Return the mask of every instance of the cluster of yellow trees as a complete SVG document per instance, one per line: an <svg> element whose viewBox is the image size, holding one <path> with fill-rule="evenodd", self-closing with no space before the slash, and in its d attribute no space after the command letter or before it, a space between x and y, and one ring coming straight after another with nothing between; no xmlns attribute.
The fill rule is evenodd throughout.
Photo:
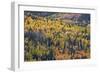
<svg viewBox="0 0 100 73"><path fill-rule="evenodd" d="M31 32L38 32L42 33L45 37L45 40L49 38L50 38L50 41L45 41L47 42L42 44L41 45L39 41L37 45L34 41L31 41L33 40L29 37L24 37L25 41L24 39L25 43L24 41L25 47L25 51L24 55L25 57L25 61L42 60L55 60L56 58L55 54L56 54L55 50L56 48L60 49L58 51L62 50L66 51L63 49L69 49L67 50L70 57L66 58L72 59L79 58L90 58L90 26L81 26L74 24L68 24L64 22L65 20L64 21L60 19L50 19L43 17L39 17L34 19L33 20L31 16L27 16L25 19L24 26L24 32L29 32L31 28ZM77 54L76 52L79 51L79 52L84 51L85 56L81 55L80 57L75 57L73 56ZM45 43L49 43L50 43L50 46L49 48L48 45ZM51 43L49 42L52 42L52 45ZM60 55L59 53L58 57ZM67 43L69 44L66 44ZM75 48L76 47L78 48ZM46 58L48 59L45 59Z"/></svg>

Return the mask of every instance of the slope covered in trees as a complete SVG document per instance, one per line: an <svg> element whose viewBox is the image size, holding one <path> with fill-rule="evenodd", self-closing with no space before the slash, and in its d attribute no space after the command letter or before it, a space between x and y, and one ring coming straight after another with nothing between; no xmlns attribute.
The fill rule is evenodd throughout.
<svg viewBox="0 0 100 73"><path fill-rule="evenodd" d="M90 23L89 15L86 16L86 14L81 14L83 15L79 14L77 15L82 17L80 20L83 21L87 21L84 25L84 23L79 24L73 23L71 22L75 22L75 20L67 18L62 19L62 17L60 17L58 18L57 12L54 18L52 16L55 14L53 13L45 13L41 15L41 12L40 15L38 11L38 14L37 14L33 12L26 11L25 13L24 24L24 60L27 61L35 61L58 60L76 59L86 59L90 58ZM84 20L85 16L87 19L88 20ZM26 14L30 13L29 14L29 15ZM58 15L61 16L61 15L62 14ZM77 18L79 19L79 17ZM66 14L67 16L67 13Z"/></svg>

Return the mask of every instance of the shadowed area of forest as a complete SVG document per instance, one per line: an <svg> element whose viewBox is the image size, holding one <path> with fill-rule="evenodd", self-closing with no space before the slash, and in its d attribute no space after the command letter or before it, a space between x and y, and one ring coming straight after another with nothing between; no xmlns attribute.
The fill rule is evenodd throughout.
<svg viewBox="0 0 100 73"><path fill-rule="evenodd" d="M24 61L39 61L56 60L62 60L79 59L89 59L90 57L90 14L72 13L68 13L50 12L40 12L28 11L24 11Z"/></svg>

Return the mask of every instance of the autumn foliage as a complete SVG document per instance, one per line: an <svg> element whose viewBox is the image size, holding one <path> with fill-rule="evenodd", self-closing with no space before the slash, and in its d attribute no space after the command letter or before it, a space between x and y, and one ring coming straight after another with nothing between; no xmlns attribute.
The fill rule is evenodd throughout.
<svg viewBox="0 0 100 73"><path fill-rule="evenodd" d="M89 24L85 26L80 25L76 24L72 24L70 23L70 24L66 22L66 24L64 21L66 20L59 19L60 18L56 19L52 19L44 17L39 17L39 16L35 18L32 18L32 16L26 16L24 19L24 60L27 61L38 61L55 60L60 60L77 59L86 59L90 58L90 26ZM71 22L71 20L69 20L65 19L67 20L65 21Z"/></svg>

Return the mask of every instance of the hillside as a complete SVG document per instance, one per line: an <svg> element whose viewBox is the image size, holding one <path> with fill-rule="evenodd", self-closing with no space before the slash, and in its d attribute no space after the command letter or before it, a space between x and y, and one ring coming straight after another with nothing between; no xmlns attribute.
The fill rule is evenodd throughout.
<svg viewBox="0 0 100 73"><path fill-rule="evenodd" d="M34 18L43 17L47 18L48 19L58 19L65 20L69 20L73 23L71 24L77 24L75 23L80 24L90 24L90 14L86 14L74 13L66 13L62 12L64 13L54 12L35 12L29 11L25 11L25 13L24 13L26 17L29 16L31 16L34 20Z"/></svg>
<svg viewBox="0 0 100 73"><path fill-rule="evenodd" d="M87 26L88 24L84 26L83 25L85 24L78 25L73 23L72 25L71 22L74 21L70 18L65 18L63 19L64 16L67 17L67 15L73 16L77 16L73 14L70 14L72 15L66 13L66 15L66 16L62 14L60 13L42 13L38 12L38 13L35 12L29 13L33 15L25 15L24 30L24 55L25 61L32 61L55 60L60 60L77 59L86 59L90 58L90 26ZM82 15L88 17L88 15L87 14L83 15L84 14L79 14ZM36 15L33 17L31 16ZM56 16L55 17L51 17L54 16ZM59 18L56 18L58 17L59 15ZM78 18L80 17L79 15ZM66 23L69 22L71 23Z"/></svg>

